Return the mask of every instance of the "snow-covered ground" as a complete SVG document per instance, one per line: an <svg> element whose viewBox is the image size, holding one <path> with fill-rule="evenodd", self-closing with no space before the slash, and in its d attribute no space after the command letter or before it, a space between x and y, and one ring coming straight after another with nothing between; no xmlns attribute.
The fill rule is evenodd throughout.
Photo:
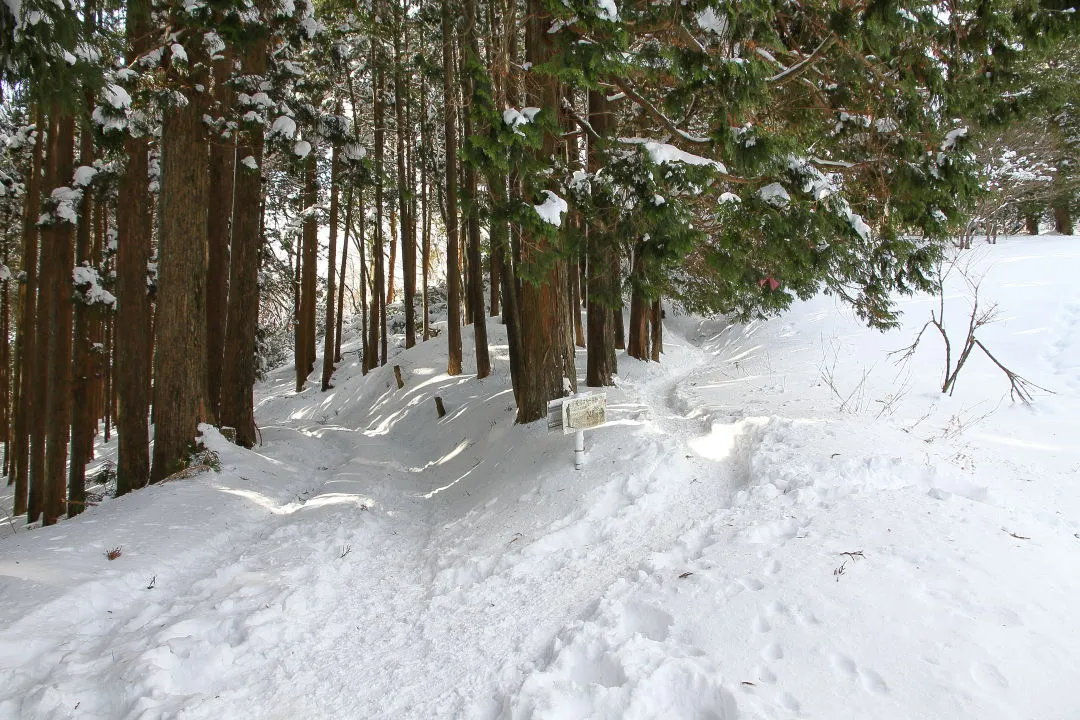
<svg viewBox="0 0 1080 720"><path fill-rule="evenodd" d="M561 718L1080 719L1080 605L1080 238L1011 239L967 254L983 280L979 301L1000 303L1001 319L979 335L1002 362L1052 393L1037 392L1033 407L1009 402L1007 379L987 358L973 353L952 398L939 394L944 359L939 339L929 335L907 366L885 354L909 344L936 304L928 297L904 298L905 328L884 334L864 329L829 296L802 303L780 319L743 325L667 314L663 364L638 363L620 354L619 386L608 391L609 424L588 434L586 468L573 470L572 438L548 434L544 423L516 427L501 327L488 323L497 350L493 378L447 377L441 338L395 356L407 385L397 390L390 365L363 378L349 353L330 392L292 393L291 369L282 369L258 389L258 417L265 443L251 452L233 447L210 430L206 442L220 452L223 468L109 501L53 528L27 530L9 521L0 554L0 718ZM962 334L971 292L954 273L946 296L947 326ZM435 395L443 397L449 414L436 419Z"/></svg>

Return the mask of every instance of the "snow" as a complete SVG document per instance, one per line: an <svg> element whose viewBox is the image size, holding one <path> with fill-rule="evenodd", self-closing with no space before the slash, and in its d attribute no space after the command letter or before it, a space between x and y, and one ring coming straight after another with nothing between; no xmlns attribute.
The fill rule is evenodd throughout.
<svg viewBox="0 0 1080 720"><path fill-rule="evenodd" d="M56 218L75 225L78 220L78 204L81 203L83 194L81 189L77 189L63 186L52 189L50 197L55 206L51 214ZM39 223L45 220L47 216L43 215Z"/></svg>
<svg viewBox="0 0 1080 720"><path fill-rule="evenodd" d="M495 373L485 380L445 374L445 335L394 354L388 365L363 376L355 363L356 341L348 343L331 392L294 392L291 366L272 373L255 394L263 445L247 451L204 427L204 443L220 454L221 468L102 502L80 517L43 530L0 521L0 718L494 718L953 719L1072 718L1077 707L1072 686L1080 659L1080 487L1080 406L1080 237L1005 239L962 256L983 279L983 301L998 301L1006 321L985 327L984 342L1012 368L1056 394L1038 393L1033 407L1009 403L1005 378L989 360L973 354L954 397L939 394L942 348L927 344L899 368L885 354L908 344L937 303L925 294L901 299L905 326L885 334L863 328L829 296L813 297L779 318L742 324L666 313L663 363L641 363L620 352L618 386L607 389L609 423L587 435L585 469L575 473L571 439L514 423L504 328L490 323ZM955 273L946 289L947 325L966 327L968 288ZM438 394L450 412L437 421L432 400ZM393 383L393 365L402 366L405 389ZM100 460L114 458L115 441L100 448ZM474 363L465 327L466 372Z"/></svg>
<svg viewBox="0 0 1080 720"><path fill-rule="evenodd" d="M711 32L720 37L725 36L728 28L727 18L717 14L715 8L708 7L697 13L696 18L699 27L703 30Z"/></svg>
<svg viewBox="0 0 1080 720"><path fill-rule="evenodd" d="M947 151L952 150L956 146L958 139L966 137L968 133L968 129L965 127L961 127L948 132L941 146L941 151Z"/></svg>
<svg viewBox="0 0 1080 720"><path fill-rule="evenodd" d="M73 181L76 187L84 188L90 185L98 171L97 169L91 166L80 166L74 170Z"/></svg>
<svg viewBox="0 0 1080 720"><path fill-rule="evenodd" d="M614 0L595 0L597 11L597 15L600 19L615 22L619 21L619 13L618 8Z"/></svg>
<svg viewBox="0 0 1080 720"><path fill-rule="evenodd" d="M556 227L561 227L562 219L562 215L567 212L568 206L566 201L550 190L544 190L545 199L542 204L533 206L537 213L543 221Z"/></svg>
<svg viewBox="0 0 1080 720"><path fill-rule="evenodd" d="M104 86L102 90L102 98L108 105L117 110L124 110L131 106L132 100L129 93L122 87L115 84L109 83Z"/></svg>
<svg viewBox="0 0 1080 720"><path fill-rule="evenodd" d="M775 182L761 188L757 194L761 200L775 207L782 208L786 207L790 202L790 196L782 184Z"/></svg>
<svg viewBox="0 0 1080 720"><path fill-rule="evenodd" d="M312 147L310 143L301 139L294 144L293 151L295 155L301 158L305 158L312 151Z"/></svg>
<svg viewBox="0 0 1080 720"><path fill-rule="evenodd" d="M254 156L250 155L246 155L241 161L244 166L252 170L258 170L259 168L257 161Z"/></svg>
<svg viewBox="0 0 1080 720"><path fill-rule="evenodd" d="M296 134L297 127L295 121L290 117L284 115L275 119L269 131L269 135L279 135L287 139L294 139Z"/></svg>
<svg viewBox="0 0 1080 720"><path fill-rule="evenodd" d="M73 268L73 283L81 291L86 304L96 304L115 305L117 297L101 286L101 279L96 269L86 265L81 265Z"/></svg>
<svg viewBox="0 0 1080 720"><path fill-rule="evenodd" d="M533 107L526 107L520 110L512 107L507 107L503 112L502 116L504 124L508 125L516 134L524 136L524 133L518 129L520 125L532 123L539 112L541 108Z"/></svg>
<svg viewBox="0 0 1080 720"><path fill-rule="evenodd" d="M710 166L722 173L728 172L724 165L718 161L692 154L682 150L672 145L642 138L620 138L619 141L626 144L638 144L643 146L653 163L658 165L667 164L684 164L696 166Z"/></svg>
<svg viewBox="0 0 1080 720"><path fill-rule="evenodd" d="M169 49L174 62L188 62L188 56L184 47L178 43L173 43Z"/></svg>

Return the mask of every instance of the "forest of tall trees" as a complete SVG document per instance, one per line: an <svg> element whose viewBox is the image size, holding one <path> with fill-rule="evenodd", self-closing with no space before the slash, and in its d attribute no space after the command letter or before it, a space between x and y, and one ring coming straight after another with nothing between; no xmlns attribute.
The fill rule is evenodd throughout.
<svg viewBox="0 0 1080 720"><path fill-rule="evenodd" d="M906 3L823 0L802 3L652 2L601 0L416 0L24 0L0 5L2 83L0 179L0 411L4 473L14 488L14 513L48 525L85 509L88 465L98 436L118 438L117 495L166 479L188 466L201 422L219 425L246 448L259 443L252 391L263 370L292 361L297 392L332 388L346 318L353 318L364 373L387 362L390 343L401 337L406 348L433 338L435 306L446 302L447 374L491 374L486 323L505 323L518 422L532 422L577 379L576 347L586 348L588 386L612 385L619 350L640 361L662 361L664 307L745 317L775 313L824 289L847 301L869 324L887 328L897 321L889 296L928 287L933 262L951 238L1045 229L1071 234L1080 200L1079 19L1062 0L964 0ZM473 327L475 366L463 365L463 325Z"/></svg>

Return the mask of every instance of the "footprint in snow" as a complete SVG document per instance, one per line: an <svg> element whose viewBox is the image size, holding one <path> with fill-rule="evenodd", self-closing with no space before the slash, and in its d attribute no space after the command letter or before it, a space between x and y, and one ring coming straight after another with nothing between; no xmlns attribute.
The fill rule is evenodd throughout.
<svg viewBox="0 0 1080 720"><path fill-rule="evenodd" d="M973 664L970 671L973 678L979 685L985 688L992 689L997 688L1004 689L1009 687L1008 681L1003 674L999 671L997 667L989 663L978 662Z"/></svg>
<svg viewBox="0 0 1080 720"><path fill-rule="evenodd" d="M772 629L771 625L765 617L759 616L753 621L753 630L757 633L767 633Z"/></svg>
<svg viewBox="0 0 1080 720"><path fill-rule="evenodd" d="M830 655L830 664L839 675L850 682L858 680L863 689L873 694L883 695L889 692L888 686L880 675L872 670L861 668L849 657L841 653L834 653Z"/></svg>
<svg viewBox="0 0 1080 720"><path fill-rule="evenodd" d="M746 589L754 591L761 591L765 586L760 580L750 577L752 578L747 578L739 579L738 582Z"/></svg>
<svg viewBox="0 0 1080 720"><path fill-rule="evenodd" d="M762 658L768 661L776 661L781 659L785 656L782 647L775 643L771 643L764 648L761 653Z"/></svg>

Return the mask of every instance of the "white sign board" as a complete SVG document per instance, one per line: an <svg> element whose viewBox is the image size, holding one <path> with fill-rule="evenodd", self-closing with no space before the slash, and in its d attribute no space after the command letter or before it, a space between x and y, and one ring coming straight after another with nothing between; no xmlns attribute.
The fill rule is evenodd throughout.
<svg viewBox="0 0 1080 720"><path fill-rule="evenodd" d="M599 426L606 422L606 393L592 393L588 394L558 399L548 402L548 430L554 432L561 430L563 434L569 434Z"/></svg>

